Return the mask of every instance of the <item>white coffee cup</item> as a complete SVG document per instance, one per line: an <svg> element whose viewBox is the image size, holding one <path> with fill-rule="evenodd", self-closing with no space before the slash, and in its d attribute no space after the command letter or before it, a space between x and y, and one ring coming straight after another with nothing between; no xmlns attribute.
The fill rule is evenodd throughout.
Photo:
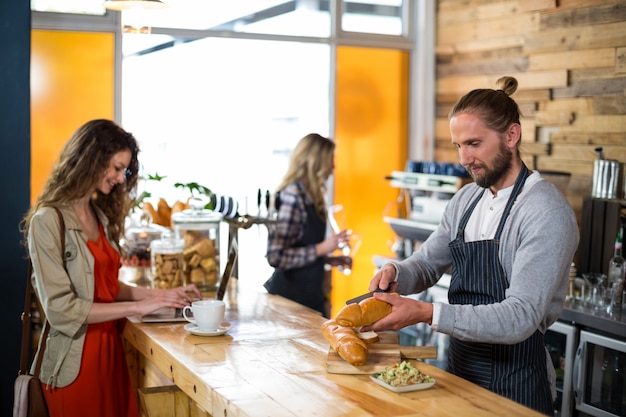
<svg viewBox="0 0 626 417"><path fill-rule="evenodd" d="M225 305L224 301L213 299L206 299L192 302L191 306L185 306L182 311L184 318L197 326L199 330L206 331L211 331L219 328L224 318L225 312ZM189 309L193 314L193 318L187 316Z"/></svg>

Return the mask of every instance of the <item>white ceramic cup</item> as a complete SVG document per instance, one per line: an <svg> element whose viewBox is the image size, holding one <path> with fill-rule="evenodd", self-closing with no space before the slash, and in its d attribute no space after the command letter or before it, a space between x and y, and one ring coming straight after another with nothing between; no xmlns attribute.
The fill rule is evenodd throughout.
<svg viewBox="0 0 626 417"><path fill-rule="evenodd" d="M182 311L184 318L197 326L199 330L206 331L210 331L218 329L224 318L225 312L225 305L224 301L213 299L193 301L191 306L185 306ZM187 316L189 309L193 314L193 318Z"/></svg>

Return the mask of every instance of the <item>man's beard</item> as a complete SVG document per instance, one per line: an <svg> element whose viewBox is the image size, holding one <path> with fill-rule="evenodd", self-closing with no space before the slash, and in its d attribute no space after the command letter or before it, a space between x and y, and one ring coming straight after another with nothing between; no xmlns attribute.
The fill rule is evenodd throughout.
<svg viewBox="0 0 626 417"><path fill-rule="evenodd" d="M493 168L490 169L483 165L479 165L483 168L484 174L480 175L481 174L476 175L471 173L472 166L468 166L467 169L477 185L484 188L488 188L492 186L502 179L502 178L511 167L512 165L512 152L502 144L501 145L499 151L493 161Z"/></svg>

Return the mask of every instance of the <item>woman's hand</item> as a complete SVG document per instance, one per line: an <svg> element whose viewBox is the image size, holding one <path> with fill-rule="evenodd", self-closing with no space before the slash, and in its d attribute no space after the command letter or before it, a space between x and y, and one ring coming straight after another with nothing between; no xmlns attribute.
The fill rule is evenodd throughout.
<svg viewBox="0 0 626 417"><path fill-rule="evenodd" d="M201 299L202 295L194 284L168 289L155 289L139 287L132 287L126 284L121 284L117 301L113 303L93 303L89 313L85 321L87 324L119 319L124 317L149 315L162 308L182 308L197 299Z"/></svg>
<svg viewBox="0 0 626 417"><path fill-rule="evenodd" d="M353 261L351 257L342 255L328 255L325 260L327 265L334 266L341 266L350 268L352 267L352 263Z"/></svg>
<svg viewBox="0 0 626 417"><path fill-rule="evenodd" d="M178 287L163 291L173 291L177 297L188 300L188 304L196 300L202 299L202 295L198 288L197 288L195 284L191 284L180 287Z"/></svg>
<svg viewBox="0 0 626 417"><path fill-rule="evenodd" d="M323 256L329 254L333 252L349 241L350 230L344 230L339 233L332 235L325 240L321 242L316 245L316 252L317 256Z"/></svg>
<svg viewBox="0 0 626 417"><path fill-rule="evenodd" d="M175 307L179 307L182 302L182 306L189 305L195 300L202 299L202 295L194 283L184 286L167 289L154 289L151 293L152 297L148 298L156 297L168 302L176 304Z"/></svg>
<svg viewBox="0 0 626 417"><path fill-rule="evenodd" d="M164 307L177 308L182 308L190 304L194 301L202 298L202 294L194 284L189 284L189 285L168 289L154 289L149 292L149 296L139 302L141 311L145 311L141 315L149 314Z"/></svg>

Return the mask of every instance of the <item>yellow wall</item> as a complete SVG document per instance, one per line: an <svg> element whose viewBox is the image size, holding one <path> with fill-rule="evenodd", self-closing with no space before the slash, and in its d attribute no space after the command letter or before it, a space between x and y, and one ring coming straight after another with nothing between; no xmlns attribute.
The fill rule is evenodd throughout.
<svg viewBox="0 0 626 417"><path fill-rule="evenodd" d="M386 207L397 199L398 190L391 188L388 181L384 179L391 171L404 169L408 153L408 89L409 53L393 50L353 47L337 47L336 98L336 128L334 137L337 141L334 202L345 207L348 227L363 235L363 243L356 256L352 275L346 276L333 269L332 316L345 304L345 300L366 292L375 269L373 255L393 256L390 246L394 239L393 231L382 219Z"/></svg>
<svg viewBox="0 0 626 417"><path fill-rule="evenodd" d="M31 50L31 169L31 203L39 195L64 143L79 126L89 120L96 118L105 118L112 119L114 114L114 33L72 32L33 30Z"/></svg>

